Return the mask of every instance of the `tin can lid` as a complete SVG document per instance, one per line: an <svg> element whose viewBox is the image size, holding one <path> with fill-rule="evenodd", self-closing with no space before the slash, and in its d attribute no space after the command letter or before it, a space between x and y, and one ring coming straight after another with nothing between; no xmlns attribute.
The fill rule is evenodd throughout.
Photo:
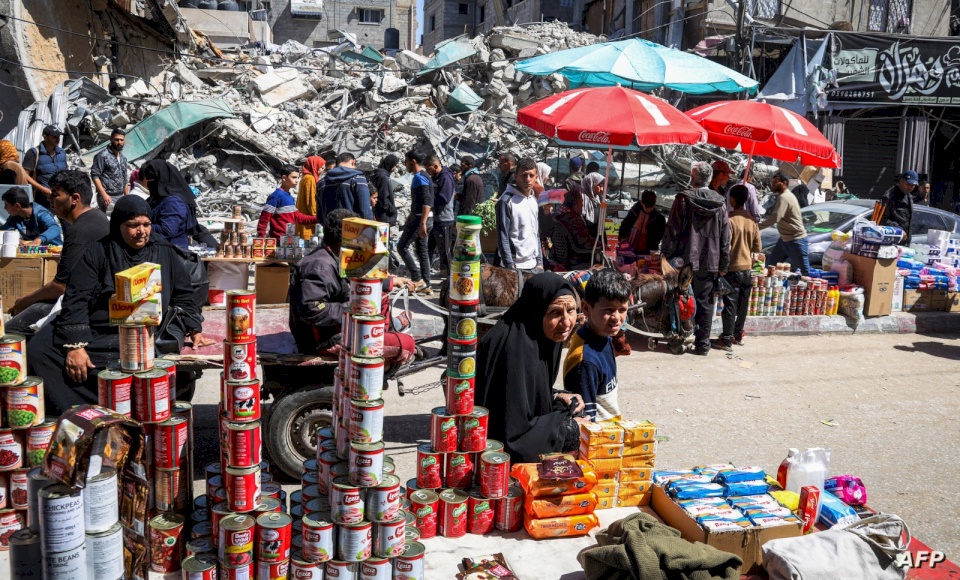
<svg viewBox="0 0 960 580"><path fill-rule="evenodd" d="M413 558L424 555L425 549L423 544L415 541L406 544L403 554L399 557L406 558Z"/></svg>
<svg viewBox="0 0 960 580"><path fill-rule="evenodd" d="M6 334L0 337L0 344L5 344L17 342L22 342L26 340L23 335L15 334Z"/></svg>
<svg viewBox="0 0 960 580"><path fill-rule="evenodd" d="M490 463L495 463L497 464L506 463L508 464L510 460L510 456L504 452L496 451L487 451L482 453L481 460Z"/></svg>
<svg viewBox="0 0 960 580"><path fill-rule="evenodd" d="M183 515L172 513L162 513L151 519L149 523L150 528L163 531L167 530L171 530L183 525L185 521L185 517Z"/></svg>
<svg viewBox="0 0 960 580"><path fill-rule="evenodd" d="M439 496L434 491L428 490L415 490L410 496L411 501L422 504L439 502Z"/></svg>
<svg viewBox="0 0 960 580"><path fill-rule="evenodd" d="M256 522L258 526L266 528L280 528L292 525L293 519L290 515L282 512L273 512L262 514L256 518Z"/></svg>
<svg viewBox="0 0 960 580"><path fill-rule="evenodd" d="M399 486L400 482L399 478L393 474L384 475L380 484L375 487L378 488L388 488L392 487Z"/></svg>
<svg viewBox="0 0 960 580"><path fill-rule="evenodd" d="M461 503L467 501L468 495L464 490L458 489L445 489L440 494L440 499L447 502L454 503Z"/></svg>
<svg viewBox="0 0 960 580"><path fill-rule="evenodd" d="M232 514L223 517L220 521L219 526L220 528L228 530L242 530L251 528L257 521L252 516L244 514Z"/></svg>

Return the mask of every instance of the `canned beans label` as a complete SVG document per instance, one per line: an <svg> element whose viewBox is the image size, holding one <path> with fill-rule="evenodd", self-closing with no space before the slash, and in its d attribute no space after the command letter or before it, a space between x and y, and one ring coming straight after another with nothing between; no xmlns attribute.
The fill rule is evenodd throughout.
<svg viewBox="0 0 960 580"><path fill-rule="evenodd" d="M23 466L23 452L22 435L14 430L8 429L0 429L0 470L7 471L19 468Z"/></svg>

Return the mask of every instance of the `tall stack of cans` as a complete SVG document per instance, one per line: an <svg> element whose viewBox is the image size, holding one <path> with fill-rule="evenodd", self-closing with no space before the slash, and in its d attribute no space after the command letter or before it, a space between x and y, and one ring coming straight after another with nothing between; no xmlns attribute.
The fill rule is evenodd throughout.
<svg viewBox="0 0 960 580"><path fill-rule="evenodd" d="M475 380L477 353L477 320L480 292L480 217L459 215L451 269L449 309L448 364L445 377L446 406L433 409L431 416L430 443L419 446L417 452L418 466L417 477L406 484L406 492L422 538L429 538L439 534L445 537L461 537L467 533L484 534L497 530L516 531L522 526L523 493L519 485L511 485L509 455L503 452L503 443L487 439L488 410L475 405Z"/></svg>

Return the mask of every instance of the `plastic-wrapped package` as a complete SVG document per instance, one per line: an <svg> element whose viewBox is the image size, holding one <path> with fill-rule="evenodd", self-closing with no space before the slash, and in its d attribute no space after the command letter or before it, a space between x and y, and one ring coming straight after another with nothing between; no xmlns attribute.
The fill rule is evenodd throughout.
<svg viewBox="0 0 960 580"><path fill-rule="evenodd" d="M840 301L838 311L841 314L849 318L853 318L859 320L863 320L864 296L863 289L858 286L842 286L840 293Z"/></svg>
<svg viewBox="0 0 960 580"><path fill-rule="evenodd" d="M853 283L854 269L853 264L846 260L835 261L831 266L831 270L838 273L840 286L849 285Z"/></svg>

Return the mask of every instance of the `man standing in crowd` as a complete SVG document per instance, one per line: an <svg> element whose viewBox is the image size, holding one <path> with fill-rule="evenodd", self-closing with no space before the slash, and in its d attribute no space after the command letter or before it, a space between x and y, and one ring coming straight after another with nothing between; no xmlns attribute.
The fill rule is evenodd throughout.
<svg viewBox="0 0 960 580"><path fill-rule="evenodd" d="M476 161L474 157L468 155L461 158L461 170L463 174L463 189L461 197L460 208L459 213L464 215L473 214L477 204L483 201L485 186L482 178L476 166Z"/></svg>
<svg viewBox="0 0 960 580"><path fill-rule="evenodd" d="M913 195L913 205L920 205L931 206L930 187L930 183L925 180L920 180Z"/></svg>
<svg viewBox="0 0 960 580"><path fill-rule="evenodd" d="M759 203L757 191L753 183L753 173L746 174L746 170L742 170L740 174L741 183L748 189L748 198L742 209L748 212L754 219L758 223L763 213L763 211ZM735 210L728 193L727 196L726 208L729 215Z"/></svg>
<svg viewBox="0 0 960 580"><path fill-rule="evenodd" d="M513 183L509 185L496 203L496 215L498 236L497 265L507 268L527 272L540 272L543 265L539 232L539 208L537 199L533 191L533 186L537 178L536 162L530 158L523 158L518 162Z"/></svg>
<svg viewBox="0 0 960 580"><path fill-rule="evenodd" d="M43 130L43 137L40 145L25 152L22 166L27 171L28 179L34 190L34 196L37 202L46 209L49 202L47 197L50 193L49 184L50 180L55 174L68 168L66 154L60 145L62 133L55 125L48 125Z"/></svg>
<svg viewBox="0 0 960 580"><path fill-rule="evenodd" d="M396 227L398 219L398 211L396 206L391 177L400 163L400 158L393 154L388 154L381 159L380 163L368 182L371 189L375 188L378 193L377 199L373 206L375 220L389 224L392 229Z"/></svg>
<svg viewBox="0 0 960 580"><path fill-rule="evenodd" d="M678 194L673 204L661 247L662 255L678 268L686 264L691 264L694 273L692 286L696 303L695 354L705 356L709 353L711 325L715 310L713 298L717 275L728 270L730 258L730 233L724 198L718 193L706 186L711 182L712 168L707 162L695 162L691 171L691 189Z"/></svg>
<svg viewBox="0 0 960 580"><path fill-rule="evenodd" d="M727 186L733 171L725 161L719 160L713 162L712 166L713 176L708 187L726 198L727 192Z"/></svg>
<svg viewBox="0 0 960 580"><path fill-rule="evenodd" d="M17 230L20 234L22 245L62 245L62 232L55 217L48 209L36 202L31 203L25 190L19 187L15 187L6 191L2 196L4 207L9 216L5 223L0 226L0 230Z"/></svg>
<svg viewBox="0 0 960 580"><path fill-rule="evenodd" d="M374 216L370 200L370 194L366 178L363 173L356 168L356 158L349 151L339 154L337 166L326 173L323 179L323 189L318 191L318 209L321 219L325 213L338 209L347 209L360 215L364 219L373 220Z"/></svg>
<svg viewBox="0 0 960 580"><path fill-rule="evenodd" d="M280 236L286 235L286 227L288 223L315 225L318 221L317 216L312 216L301 213L296 209L295 200L291 192L297 188L300 176L298 168L292 165L286 165L281 168L280 175L280 185L274 192L269 195L264 205L257 227L257 237L272 237L279 240Z"/></svg>
<svg viewBox="0 0 960 580"><path fill-rule="evenodd" d="M434 224L431 231L428 249L431 256L435 253L439 255L439 265L441 277L449 276L450 261L456 216L454 207L455 179L450 169L442 166L439 157L435 155L429 155L426 160L425 169L432 179L435 193L434 202Z"/></svg>
<svg viewBox="0 0 960 580"><path fill-rule="evenodd" d="M511 153L502 153L498 159L498 165L500 176L498 191L498 196L503 194L507 188L514 180L514 174L517 162L516 156Z"/></svg>
<svg viewBox="0 0 960 580"><path fill-rule="evenodd" d="M729 199L735 209L729 214L730 236L730 264L726 272L721 271L720 276L724 277L733 290L723 297L722 325L723 329L719 339L712 343L713 348L730 351L733 344L742 345L745 322L748 312L750 291L752 287L751 274L753 262L753 254L761 251L759 228L752 215L744 209L749 193L744 184L737 184L730 188Z"/></svg>
<svg viewBox="0 0 960 580"><path fill-rule="evenodd" d="M6 331L31 336L34 332L31 326L50 313L57 299L63 295L71 273L90 245L109 234L109 220L102 211L93 211L91 182L84 173L78 170L67 170L56 174L50 181L50 203L52 212L62 220L74 226L67 229L64 234L64 242L55 278L35 291L18 299L8 311L13 317L6 324Z"/></svg>
<svg viewBox="0 0 960 580"><path fill-rule="evenodd" d="M569 170L569 174L564 183L564 188L567 191L579 191L580 185L584 177L583 168L583 159L579 157L574 157L569 160L568 166Z"/></svg>
<svg viewBox="0 0 960 580"><path fill-rule="evenodd" d="M659 250L666 227L666 219L656 208L657 194L651 190L645 190L641 195L640 201L631 208L621 224L618 234L618 238L620 242L628 241L632 250L639 255L648 254Z"/></svg>
<svg viewBox="0 0 960 580"><path fill-rule="evenodd" d="M424 156L413 149L405 153L405 166L407 171L413 175L411 186L411 208L403 227L397 248L410 275L416 292L427 297L433 294L430 284L431 273L428 237L433 225L432 207L435 203L433 185L429 176L423 169ZM410 251L411 244L415 246L416 256Z"/></svg>
<svg viewBox="0 0 960 580"><path fill-rule="evenodd" d="M95 156L91 169L91 177L97 192L97 206L102 212L106 213L111 204L121 196L129 192L127 165L127 160L122 152L125 141L125 133L119 129L114 129L111 134L111 138L109 144Z"/></svg>
<svg viewBox="0 0 960 580"><path fill-rule="evenodd" d="M905 246L910 244L913 208L912 191L919 183L918 174L912 170L908 170L898 177L897 183L886 191L881 198L886 208L880 219L880 225L889 225L901 228L904 232L904 238L900 243Z"/></svg>
<svg viewBox="0 0 960 580"><path fill-rule="evenodd" d="M789 179L784 172L779 171L772 177L771 186L777 197L776 203L772 211L759 225L760 230L776 223L780 238L770 255L770 261L774 264L786 260L790 262L792 271L800 270L803 275L808 275L810 267L809 262L807 233L803 223L799 205L794 193L789 190L788 185Z"/></svg>

